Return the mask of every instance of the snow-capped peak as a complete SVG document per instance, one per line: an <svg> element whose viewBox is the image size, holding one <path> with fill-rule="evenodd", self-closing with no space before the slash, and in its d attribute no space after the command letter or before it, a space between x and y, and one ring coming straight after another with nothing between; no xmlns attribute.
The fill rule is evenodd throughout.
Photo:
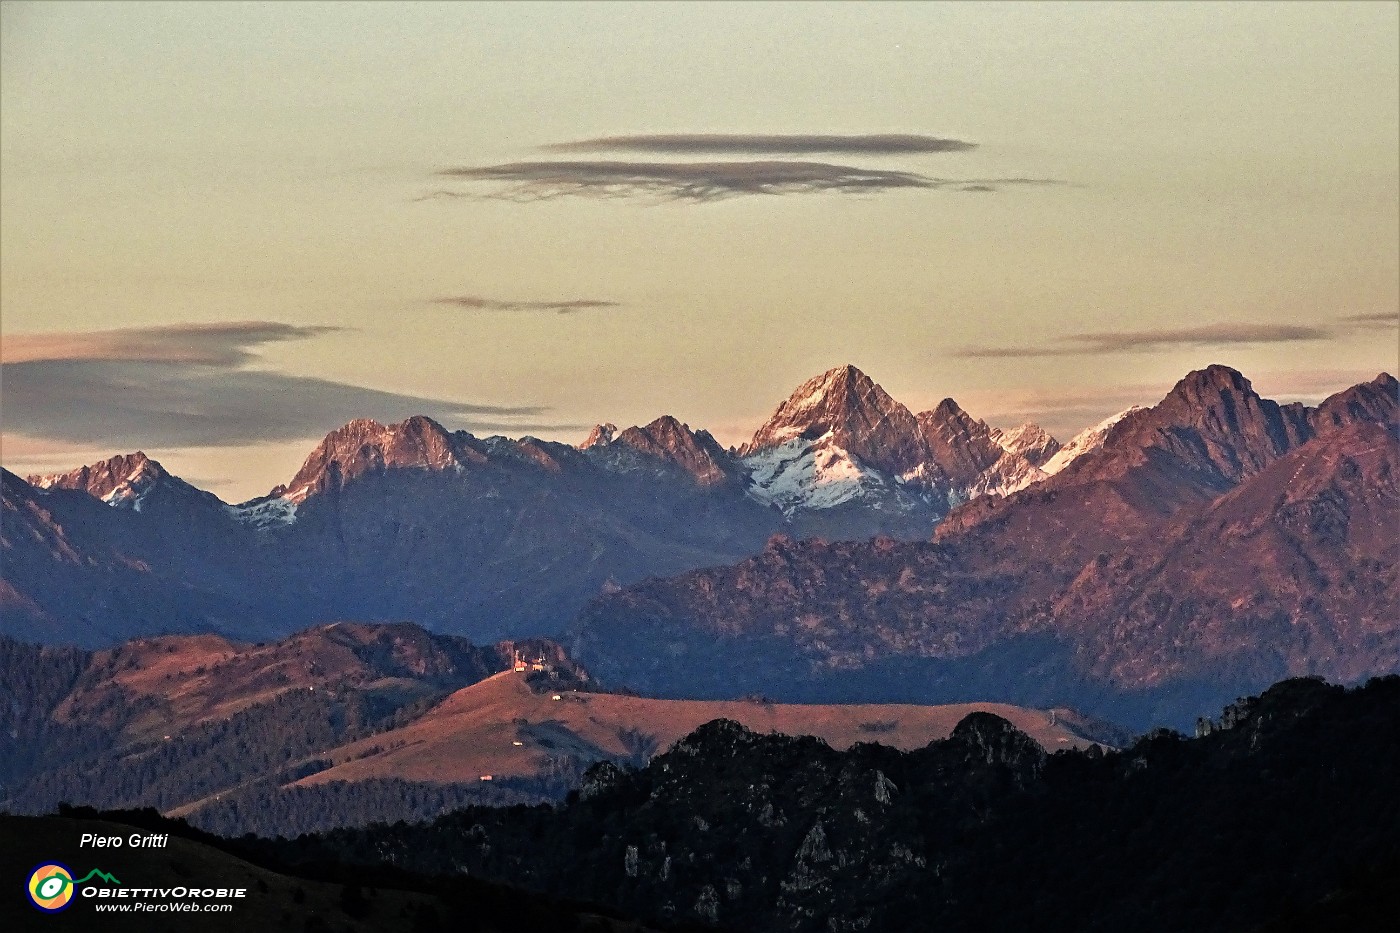
<svg viewBox="0 0 1400 933"><path fill-rule="evenodd" d="M161 465L140 450L132 454L120 455L68 472L29 477L30 484L41 489L63 488L83 491L115 507L141 510L145 497L155 486L170 475Z"/></svg>
<svg viewBox="0 0 1400 933"><path fill-rule="evenodd" d="M741 457L749 457L766 449L778 447L800 438L817 439L830 432L830 443L846 451L867 467L895 475L914 468L926 458L927 451L916 420L912 413L856 367L843 364L805 382L777 407L770 418L738 452Z"/></svg>
<svg viewBox="0 0 1400 933"><path fill-rule="evenodd" d="M1081 432L1041 466L1041 470L1047 474L1052 475L1064 470L1074 460L1102 446L1105 438L1112 428L1126 417L1140 410L1140 406L1134 405L1105 419L1100 423Z"/></svg>

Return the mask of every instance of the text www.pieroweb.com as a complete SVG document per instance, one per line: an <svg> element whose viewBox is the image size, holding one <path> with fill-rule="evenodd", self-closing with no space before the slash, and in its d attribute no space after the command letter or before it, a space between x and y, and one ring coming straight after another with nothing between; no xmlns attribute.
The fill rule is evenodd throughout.
<svg viewBox="0 0 1400 933"><path fill-rule="evenodd" d="M80 892L84 898L90 899L95 913L231 913L235 906L231 901L247 896L245 888L199 888L183 887L161 888L111 888L91 887Z"/></svg>
<svg viewBox="0 0 1400 933"><path fill-rule="evenodd" d="M99 912L122 913L170 912L175 913L215 913L232 912L234 905L227 903L208 904L187 902L138 902L120 903L109 902L94 904L94 911Z"/></svg>

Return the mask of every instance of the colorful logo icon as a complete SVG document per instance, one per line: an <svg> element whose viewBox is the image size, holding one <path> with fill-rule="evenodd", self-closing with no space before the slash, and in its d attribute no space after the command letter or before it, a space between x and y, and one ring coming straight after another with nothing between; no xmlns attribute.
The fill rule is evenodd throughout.
<svg viewBox="0 0 1400 933"><path fill-rule="evenodd" d="M28 896L36 908L48 913L54 913L64 910L70 905L74 895L74 886L72 870L59 863L50 862L36 867L29 877L27 888Z"/></svg>

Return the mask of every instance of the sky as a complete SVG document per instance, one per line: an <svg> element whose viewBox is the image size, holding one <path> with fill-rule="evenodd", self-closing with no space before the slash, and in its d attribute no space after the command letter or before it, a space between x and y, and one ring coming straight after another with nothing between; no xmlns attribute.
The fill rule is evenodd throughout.
<svg viewBox="0 0 1400 933"><path fill-rule="evenodd" d="M851 362L916 412L950 395L993 426L1035 420L1063 439L1130 404L1153 404L1185 373L1219 361L1242 370L1267 397L1308 402L1397 366L1400 301L1400 5L1392 3L414 4L5 3L0 4L0 463L21 474L65 469L139 447L193 483L235 502L287 481L320 436L356 416L392 421L423 412L456 429L580 442L593 423L639 424L665 413L740 444L801 381Z"/></svg>

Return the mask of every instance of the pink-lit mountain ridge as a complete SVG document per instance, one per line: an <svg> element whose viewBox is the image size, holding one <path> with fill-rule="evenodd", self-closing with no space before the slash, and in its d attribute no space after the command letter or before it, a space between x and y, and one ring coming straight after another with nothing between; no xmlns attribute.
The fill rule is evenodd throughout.
<svg viewBox="0 0 1400 933"><path fill-rule="evenodd" d="M6 477L3 598L8 632L28 638L102 644L139 634L194 630L257 637L336 618L411 619L482 639L560 630L589 599L606 589L756 554L774 532L856 539L884 532L901 538L925 539L950 504L987 491L1003 492L1044 475L1021 452L998 445L988 427L949 402L916 417L855 368L844 365L800 386L749 443L735 451L669 416L621 431L602 424L578 447L530 438L476 437L420 416L390 426L359 418L327 434L289 482L250 502L230 506L184 482L140 451L54 476Z"/></svg>
<svg viewBox="0 0 1400 933"><path fill-rule="evenodd" d="M774 538L762 554L735 564L647 582L595 600L573 627L574 653L600 677L685 695L727 695L759 689L785 698L830 701L851 698L945 702L984 695L1041 705L1062 703L1143 724L1176 718L1289 675L1316 674L1347 681L1400 669L1400 385L1388 374L1333 395L1315 409L1263 400L1236 371L1217 365L1188 375L1156 406L1134 410L1093 430L1093 444L1043 479L1009 495L973 497L940 522L931 541L821 542Z"/></svg>

